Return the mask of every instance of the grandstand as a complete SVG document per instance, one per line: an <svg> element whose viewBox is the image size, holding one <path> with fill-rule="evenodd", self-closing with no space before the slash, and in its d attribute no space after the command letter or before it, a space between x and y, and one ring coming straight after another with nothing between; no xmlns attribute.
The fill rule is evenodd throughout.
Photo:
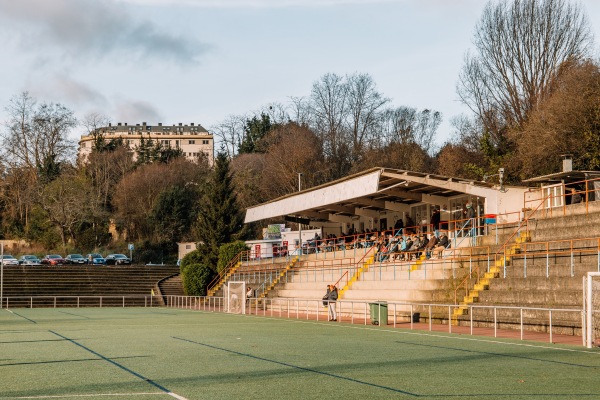
<svg viewBox="0 0 600 400"><path fill-rule="evenodd" d="M162 305L223 311L223 288L231 282L242 282L253 289L253 298L246 308L248 313L323 320L328 316L322 300L327 285L334 284L339 288L338 321L368 324L419 324L426 329L473 333L478 328L496 336L499 330L519 331L522 339L538 333L551 342L560 334L585 340L586 318L582 280L589 272L600 271L600 201L596 201L598 179L593 173L573 173L542 177L543 184L540 188L510 187L383 168L376 168L316 188L312 188L248 209L246 222L275 218L293 220L305 224L303 232L286 232L285 241L268 237L268 253L261 253L260 245L238 255L209 286L207 299L184 297L178 267L154 266L108 267L86 266L68 267L4 267L4 307L142 306ZM414 233L432 235L436 231L428 219L433 209L440 210L443 219L437 230L450 238L449 246L441 251L440 257L429 258L424 250L400 252L397 241ZM571 201L568 188L576 187L582 197L580 202ZM476 210L475 217L465 219L463 207L467 203ZM389 229L400 220L416 221L415 225ZM591 333L597 338L600 328Z"/></svg>
<svg viewBox="0 0 600 400"><path fill-rule="evenodd" d="M239 256L212 286L209 295L220 297L220 289L228 280L243 281L256 289L256 311L287 313L294 312L324 318L320 300L328 284L334 283L341 289L337 313L347 320L372 322L373 304L387 304L387 322L394 325L414 321L451 327L506 329L546 333L552 335L581 336L585 321L582 315L583 300L582 279L589 271L600 271L600 202L595 202L598 179L595 173L569 171L540 178L541 188L508 187L382 168L376 168L332 183L293 194L249 209L245 222L277 217L300 221L322 230L324 237L339 228L334 242L327 238L307 243L298 240L283 251L284 257L258 257L252 252ZM428 259L421 252L407 261L382 256L391 246L383 247L361 231L368 227L386 236L406 235L409 230L431 234L433 230L426 217L436 207L444 212L441 229L451 238L451 246L443 251L442 259ZM408 215L419 224L401 231L385 229L393 222ZM470 223L463 216L461 208L466 202L474 205L478 214ZM578 188L582 202L570 205L569 188ZM354 232L340 240L341 232Z"/></svg>

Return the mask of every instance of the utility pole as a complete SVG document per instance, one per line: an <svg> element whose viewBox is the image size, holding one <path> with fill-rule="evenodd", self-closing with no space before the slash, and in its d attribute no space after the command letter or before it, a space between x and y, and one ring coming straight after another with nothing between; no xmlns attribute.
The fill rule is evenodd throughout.
<svg viewBox="0 0 600 400"><path fill-rule="evenodd" d="M3 259L4 253L4 242L0 240L0 311L3 307L3 277L4 257Z"/></svg>
<svg viewBox="0 0 600 400"><path fill-rule="evenodd" d="M298 243L299 255L300 257L302 254L302 240L301 236L302 232L302 225L298 216L299 237ZM301 182L302 172L298 173L298 190L300 193L301 189Z"/></svg>

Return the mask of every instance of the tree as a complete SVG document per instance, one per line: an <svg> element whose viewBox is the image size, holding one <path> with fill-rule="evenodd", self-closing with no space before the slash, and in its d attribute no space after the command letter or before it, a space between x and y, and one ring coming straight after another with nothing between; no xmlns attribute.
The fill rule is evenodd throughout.
<svg viewBox="0 0 600 400"><path fill-rule="evenodd" d="M135 164L137 166L149 164L156 162L165 164L183 156L183 151L179 148L174 149L169 145L164 145L150 138L144 138L143 135L140 139L140 144L136 146L135 150L137 157Z"/></svg>
<svg viewBox="0 0 600 400"><path fill-rule="evenodd" d="M259 188L265 198L270 199L298 191L298 172L303 174L302 187L307 188L326 182L330 176L330 171L323 159L320 143L315 134L306 127L302 127L294 123L288 123L275 129L263 139L267 150L264 155L264 164L260 169L253 172L260 177L261 182Z"/></svg>
<svg viewBox="0 0 600 400"><path fill-rule="evenodd" d="M269 115L262 112L259 119L256 115L251 119L246 120L244 127L244 136L239 147L239 153L251 153L264 151L261 141L270 130L274 128Z"/></svg>
<svg viewBox="0 0 600 400"><path fill-rule="evenodd" d="M351 159L353 164L360 160L367 146L371 143L376 140L381 128L382 115L381 111L383 106L390 101L376 90L376 86L374 81L370 75L366 74L355 74L347 77L347 88L351 144Z"/></svg>
<svg viewBox="0 0 600 400"><path fill-rule="evenodd" d="M236 197L233 190L232 179L229 169L229 160L224 152L220 151L217 155L214 169L200 202L200 211L196 226L196 233L199 244L198 248L205 256L205 264L216 270L220 245L240 239L243 239L246 232L243 223L243 216L238 207Z"/></svg>
<svg viewBox="0 0 600 400"><path fill-rule="evenodd" d="M532 113L521 134L517 135L512 139L518 144L515 159L523 178L553 173L561 169L561 155L570 153L573 157L573 168L581 170L598 170L600 166L600 65L590 60L578 63L572 62L564 64L557 78L552 85L551 92L545 101Z"/></svg>
<svg viewBox="0 0 600 400"><path fill-rule="evenodd" d="M68 240L75 241L75 235L76 227L90 217L90 198L88 188L90 187L90 183L83 174L78 173L74 168L69 168L58 177L48 184L41 186L41 190L38 200L39 204L46 214L49 222L57 228L61 238L63 249L65 248Z"/></svg>
<svg viewBox="0 0 600 400"><path fill-rule="evenodd" d="M301 126L306 121L310 122L310 127L317 135L322 146L322 152L326 161L331 167L331 178L335 179L345 176L356 162L360 161L365 150L374 147L380 140L381 125L384 111L383 107L390 101L377 91L376 86L371 76L364 74L354 74L343 77L335 74L326 74L313 84L310 99L306 102L301 99L293 99L294 113L303 119ZM301 109L306 103L309 107L311 116L307 117L305 112Z"/></svg>
<svg viewBox="0 0 600 400"><path fill-rule="evenodd" d="M58 162L66 161L72 158L74 151L74 145L68 138L68 134L78 124L73 112L60 104L48 103L37 104L36 100L30 96L26 91L11 99L7 108L9 119L7 125L7 130L3 130L1 136L4 151L3 156L8 163L15 166L24 166L34 171L51 157L55 157Z"/></svg>
<svg viewBox="0 0 600 400"><path fill-rule="evenodd" d="M231 159L238 154L238 149L244 135L244 125L246 119L242 116L238 116L230 115L221 123L211 129L215 137L219 138L220 143L227 155L229 159Z"/></svg>
<svg viewBox="0 0 600 400"><path fill-rule="evenodd" d="M197 218L197 200L199 193L197 187L193 182L182 186L172 186L162 191L159 195L150 217L154 224L156 240L167 243L172 243L189 240L190 229L193 221Z"/></svg>
<svg viewBox="0 0 600 400"><path fill-rule="evenodd" d="M157 233L153 215L157 210L157 206L163 192L172 190L176 187L196 186L201 189L204 185L207 173L206 166L191 162L182 157L168 164L158 163L140 166L134 171L124 176L122 180L113 189L113 204L115 208L114 216L118 227L127 234L127 239L140 241L149 240L162 235Z"/></svg>
<svg viewBox="0 0 600 400"><path fill-rule="evenodd" d="M484 129L489 135L491 145L499 147L499 154L511 152L513 143L506 140L508 129L521 130L531 114L549 94L551 85L563 63L567 61L580 60L588 55L592 45L592 37L587 19L580 7L565 0L509 0L488 3L476 28L474 38L475 54L467 54L457 87L458 96L476 115L482 122Z"/></svg>
<svg viewBox="0 0 600 400"><path fill-rule="evenodd" d="M5 127L0 133L0 157L3 161L6 172L6 182L10 182L3 195L10 207L7 211L9 217L3 223L10 225L14 234L23 235L27 232L29 223L29 215L34 204L39 181L43 183L49 182L58 176L60 170L60 166L71 159L74 153L74 144L67 138L71 130L77 123L72 111L59 104L47 103L38 104L36 100L24 91L20 95L12 97L7 108L8 120Z"/></svg>
<svg viewBox="0 0 600 400"><path fill-rule="evenodd" d="M385 147L389 144L396 143L404 145L413 144L417 144L424 151L429 154L433 154L433 145L438 128L442 121L442 114L437 111L426 109L419 111L415 108L403 106L385 110L381 129L383 133L380 136L377 148Z"/></svg>
<svg viewBox="0 0 600 400"><path fill-rule="evenodd" d="M332 166L332 178L339 178L345 175L352 166L350 145L345 125L349 111L347 95L348 90L343 77L333 74L326 74L319 81L314 83L312 87L310 105L314 123L314 130L323 146L323 154L328 163Z"/></svg>
<svg viewBox="0 0 600 400"><path fill-rule="evenodd" d="M432 159L418 144L414 143L391 143L385 147L378 149L374 149L366 152L361 162L354 166L352 172L357 172L374 167L379 167L398 168L413 171L432 172Z"/></svg>

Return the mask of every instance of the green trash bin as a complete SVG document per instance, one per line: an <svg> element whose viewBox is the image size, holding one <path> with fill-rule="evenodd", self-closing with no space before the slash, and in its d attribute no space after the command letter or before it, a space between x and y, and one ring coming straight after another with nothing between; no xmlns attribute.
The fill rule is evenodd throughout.
<svg viewBox="0 0 600 400"><path fill-rule="evenodd" d="M388 321L388 306L386 302L378 301L380 302L370 303L370 309L371 325L387 325Z"/></svg>

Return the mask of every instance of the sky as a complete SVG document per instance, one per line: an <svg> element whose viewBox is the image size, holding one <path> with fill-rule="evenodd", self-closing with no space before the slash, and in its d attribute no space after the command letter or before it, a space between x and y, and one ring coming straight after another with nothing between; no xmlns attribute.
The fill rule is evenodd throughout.
<svg viewBox="0 0 600 400"><path fill-rule="evenodd" d="M7 121L6 107L12 97L26 90L40 102L57 102L70 108L80 120L91 111L105 115L113 122L158 124L197 123L210 130L231 115L251 115L271 103L287 104L291 97L308 97L314 83L327 73L342 75L365 72L375 80L378 91L391 100L390 105L441 111L444 121L438 131L437 143L442 143L450 137L452 117L470 112L457 98L456 85L466 52L471 49L474 30L487 1L481 0L0 0L0 121ZM600 44L600 0L580 1L587 14L596 39ZM86 131L81 127L71 133L75 140Z"/></svg>

